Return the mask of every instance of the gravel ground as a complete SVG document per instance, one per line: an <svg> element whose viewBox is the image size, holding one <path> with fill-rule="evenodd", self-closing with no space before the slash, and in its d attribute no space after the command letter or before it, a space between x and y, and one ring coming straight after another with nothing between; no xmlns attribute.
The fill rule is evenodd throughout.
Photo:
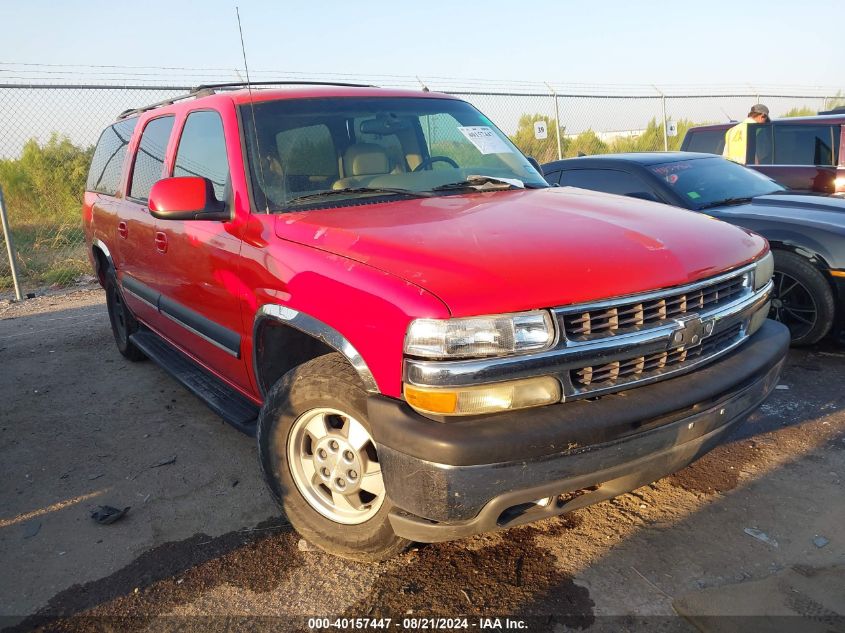
<svg viewBox="0 0 845 633"><path fill-rule="evenodd" d="M468 628L484 628L483 617L511 618L534 630L696 630L672 609L675 598L715 587L741 586L794 569L816 569L845 564L845 348L831 343L791 353L781 384L756 415L725 443L691 467L637 491L557 519L454 543L420 546L389 562L371 565L340 560L311 549L285 524L260 482L253 441L228 427L152 363L128 363L115 350L100 289L87 289L15 303L0 303L0 397L0 570L0 626L13 630L164 630L308 630L306 616L408 618L429 616L468 617ZM124 519L109 526L97 525L88 514L99 505L130 508Z"/></svg>

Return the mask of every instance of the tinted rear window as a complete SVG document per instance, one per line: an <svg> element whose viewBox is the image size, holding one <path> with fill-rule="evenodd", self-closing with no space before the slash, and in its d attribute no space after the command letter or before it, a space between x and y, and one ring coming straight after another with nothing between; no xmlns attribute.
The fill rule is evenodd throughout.
<svg viewBox="0 0 845 633"><path fill-rule="evenodd" d="M694 131L690 130L686 135L684 151L716 154L721 155L724 149L725 141L725 130L712 130Z"/></svg>
<svg viewBox="0 0 845 633"><path fill-rule="evenodd" d="M136 118L121 121L105 129L102 133L93 156L86 185L86 190L115 196L120 186L120 179L128 145L137 122Z"/></svg>

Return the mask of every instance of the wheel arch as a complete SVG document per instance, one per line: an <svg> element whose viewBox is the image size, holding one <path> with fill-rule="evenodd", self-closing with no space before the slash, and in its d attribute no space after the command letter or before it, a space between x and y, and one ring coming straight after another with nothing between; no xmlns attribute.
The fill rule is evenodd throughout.
<svg viewBox="0 0 845 633"><path fill-rule="evenodd" d="M106 281L106 276L109 269L114 267L113 259L109 250L105 243L98 239L94 239L92 243L92 254L95 266L95 272L101 286L105 289Z"/></svg>
<svg viewBox="0 0 845 633"><path fill-rule="evenodd" d="M792 241L771 239L769 240L770 248L773 254L777 251L787 252L804 258L812 265L821 272L826 279L829 277L829 271L832 267L828 257L822 253L823 249L815 247L806 243L797 243Z"/></svg>
<svg viewBox="0 0 845 633"><path fill-rule="evenodd" d="M284 374L303 363L328 353L339 352L349 363L361 380L366 391L370 393L381 393L370 369L357 349L338 331L321 321L305 313L277 304L268 304L261 307L256 314L253 329L253 367L258 388L263 398Z"/></svg>

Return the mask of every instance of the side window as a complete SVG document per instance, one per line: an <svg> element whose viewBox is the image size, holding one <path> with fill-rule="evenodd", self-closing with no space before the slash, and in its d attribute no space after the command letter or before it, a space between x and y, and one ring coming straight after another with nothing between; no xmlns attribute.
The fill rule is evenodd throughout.
<svg viewBox="0 0 845 633"><path fill-rule="evenodd" d="M786 165L833 165L833 127L829 125L804 125L774 124L774 163Z"/></svg>
<svg viewBox="0 0 845 633"><path fill-rule="evenodd" d="M338 177L337 153L330 130L325 124L320 124L293 128L281 131L275 137L276 147L269 150L277 152L279 164L273 163L273 157L264 157L264 178L272 183L272 178L276 171L283 172L286 186L289 194L327 189Z"/></svg>
<svg viewBox="0 0 845 633"><path fill-rule="evenodd" d="M609 193L628 196L640 194L650 194L654 196L652 188L637 176L621 171L606 169L577 169L579 170L564 171L561 176L560 185L576 187Z"/></svg>
<svg viewBox="0 0 845 633"><path fill-rule="evenodd" d="M93 156L86 185L86 190L115 196L120 186L120 179L128 145L137 122L137 117L121 121L105 129L101 135Z"/></svg>
<svg viewBox="0 0 845 633"><path fill-rule="evenodd" d="M222 119L217 112L209 111L192 112L187 118L179 143L174 168L173 176L197 176L206 178L212 182L217 200L223 201L225 197L224 193L229 173Z"/></svg>
<svg viewBox="0 0 845 633"><path fill-rule="evenodd" d="M147 200L153 184L162 178L165 153L170 135L174 122L174 116L165 116L149 121L143 132L135 160L130 189L130 197L143 201Z"/></svg>
<svg viewBox="0 0 845 633"><path fill-rule="evenodd" d="M746 165L769 165L775 163L773 133L774 125L770 124L749 124L748 129L748 137L746 149Z"/></svg>
<svg viewBox="0 0 845 633"><path fill-rule="evenodd" d="M547 182L551 185L558 184L560 180L561 175L561 171L551 171L548 173L544 173L544 177Z"/></svg>
<svg viewBox="0 0 845 633"><path fill-rule="evenodd" d="M709 153L721 155L724 149L725 141L725 130L706 130L704 131L691 131L687 132L689 139L683 151Z"/></svg>

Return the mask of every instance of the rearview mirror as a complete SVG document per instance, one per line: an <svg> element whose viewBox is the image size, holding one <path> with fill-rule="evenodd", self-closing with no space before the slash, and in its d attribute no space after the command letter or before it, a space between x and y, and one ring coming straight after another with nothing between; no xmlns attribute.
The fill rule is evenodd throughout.
<svg viewBox="0 0 845 633"><path fill-rule="evenodd" d="M160 180L154 184L149 194L148 207L153 217L164 220L231 220L231 215L225 208L225 204L216 200L212 182L206 178L198 177L173 177Z"/></svg>

